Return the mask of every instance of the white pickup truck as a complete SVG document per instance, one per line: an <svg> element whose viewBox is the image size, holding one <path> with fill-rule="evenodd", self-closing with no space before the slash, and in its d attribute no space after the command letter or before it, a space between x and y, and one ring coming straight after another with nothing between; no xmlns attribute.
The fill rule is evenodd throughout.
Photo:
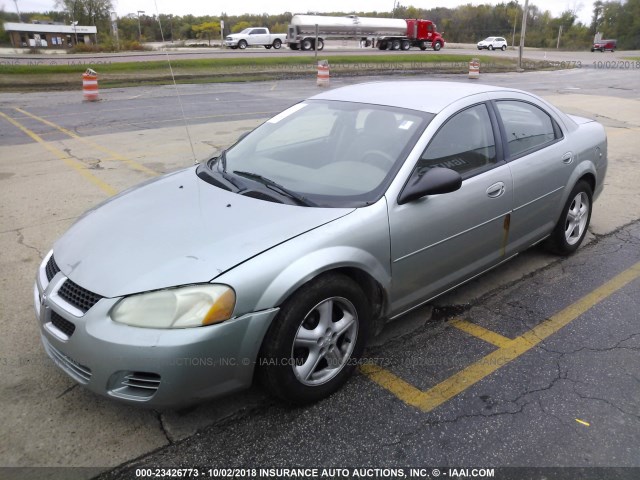
<svg viewBox="0 0 640 480"><path fill-rule="evenodd" d="M233 49L244 49L248 46L263 46L268 49L272 47L279 50L286 39L286 34L271 34L267 28L261 27L253 28L247 28L239 33L229 35L225 38L224 45Z"/></svg>

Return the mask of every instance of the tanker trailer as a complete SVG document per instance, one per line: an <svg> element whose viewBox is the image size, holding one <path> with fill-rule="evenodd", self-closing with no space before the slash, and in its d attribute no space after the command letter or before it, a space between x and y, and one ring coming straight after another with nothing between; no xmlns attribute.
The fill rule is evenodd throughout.
<svg viewBox="0 0 640 480"><path fill-rule="evenodd" d="M401 19L350 16L340 17L313 15L294 15L289 26L286 41L292 50L315 50L317 33L317 49L322 50L326 39L357 39L381 50L389 49L394 50L408 50L412 45L422 49L431 48L438 50L444 45L444 41L432 22L428 20L416 19L405 20Z"/></svg>

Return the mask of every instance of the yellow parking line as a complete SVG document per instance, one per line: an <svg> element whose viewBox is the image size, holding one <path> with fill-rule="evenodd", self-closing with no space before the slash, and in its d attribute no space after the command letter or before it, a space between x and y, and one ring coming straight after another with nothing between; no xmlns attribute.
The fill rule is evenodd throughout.
<svg viewBox="0 0 640 480"><path fill-rule="evenodd" d="M375 382L395 395L407 404L428 412L446 402L521 355L583 314L595 305L636 279L640 277L640 261L577 301L522 335L508 342L496 350L430 389L422 391L383 368L373 365L363 365L360 370Z"/></svg>
<svg viewBox="0 0 640 480"><path fill-rule="evenodd" d="M152 170L139 163L132 160L97 143L92 141L73 132L48 120L33 114L15 106L15 110L38 121L58 130L63 133L92 147L106 153L116 160L124 163L133 169L152 176L157 176L159 173Z"/></svg>
<svg viewBox="0 0 640 480"><path fill-rule="evenodd" d="M468 334L479 338L500 348L507 346L512 340L510 339L478 325L472 323L460 318L457 318L450 322L450 325Z"/></svg>
<svg viewBox="0 0 640 480"><path fill-rule="evenodd" d="M110 196L114 195L118 192L115 188L103 181L89 172L86 165L74 158L69 156L65 153L44 140L38 135L1 111L0 116L4 118L18 128L35 141L43 146L61 160L68 166L72 168L87 180L97 186Z"/></svg>

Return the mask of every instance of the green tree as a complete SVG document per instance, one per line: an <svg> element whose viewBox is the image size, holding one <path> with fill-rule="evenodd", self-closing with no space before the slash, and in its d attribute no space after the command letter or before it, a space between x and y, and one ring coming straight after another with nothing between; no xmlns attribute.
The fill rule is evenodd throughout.
<svg viewBox="0 0 640 480"><path fill-rule="evenodd" d="M195 33L198 38L207 38L209 46L211 46L211 37L217 38L220 34L220 22L206 22L193 26L192 29Z"/></svg>
<svg viewBox="0 0 640 480"><path fill-rule="evenodd" d="M235 24L232 28L232 33L236 33L240 32L245 29L248 28L252 27L252 24L247 21L239 21L239 22Z"/></svg>

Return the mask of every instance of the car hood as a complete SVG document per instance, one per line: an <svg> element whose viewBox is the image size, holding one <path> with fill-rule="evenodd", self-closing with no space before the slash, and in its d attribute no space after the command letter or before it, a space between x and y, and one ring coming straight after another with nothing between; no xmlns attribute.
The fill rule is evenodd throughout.
<svg viewBox="0 0 640 480"><path fill-rule="evenodd" d="M195 168L189 168L133 188L111 199L83 215L54 245L54 258L62 272L80 286L106 297L116 297L146 291L187 284L207 282L242 262L294 237L350 213L353 209L303 207L269 202L232 193L207 183L196 176Z"/></svg>

